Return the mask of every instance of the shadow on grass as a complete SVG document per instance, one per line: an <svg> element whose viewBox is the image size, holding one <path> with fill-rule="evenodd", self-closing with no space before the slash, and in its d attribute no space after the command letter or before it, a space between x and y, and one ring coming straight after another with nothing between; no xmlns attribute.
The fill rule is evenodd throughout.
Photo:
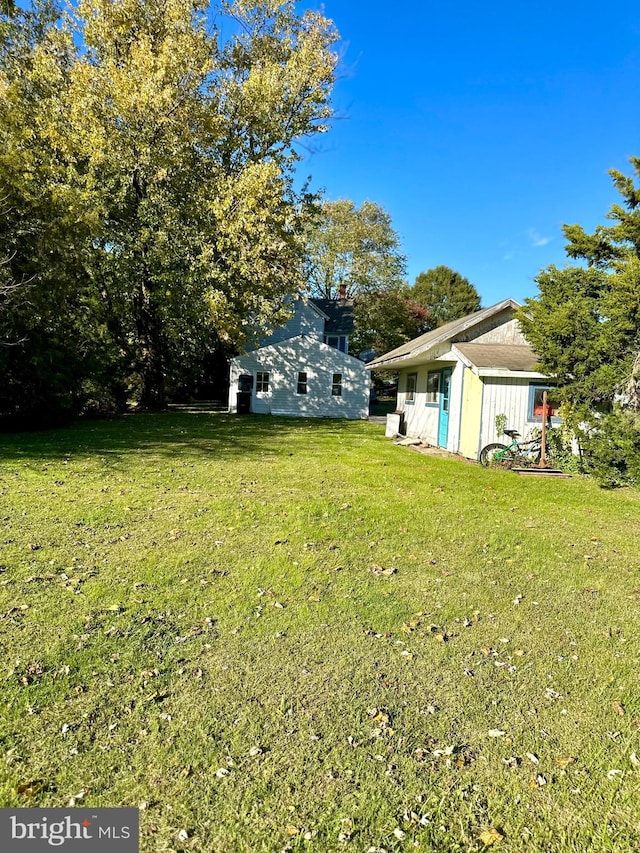
<svg viewBox="0 0 640 853"><path fill-rule="evenodd" d="M218 455L291 454L292 442L300 442L303 448L306 440L330 442L332 437L369 428L365 421L292 418L257 415L243 416L189 411L146 414L131 414L108 420L77 421L68 426L44 431L0 435L0 459L56 459L111 454L118 456L148 451L178 458L198 452Z"/></svg>

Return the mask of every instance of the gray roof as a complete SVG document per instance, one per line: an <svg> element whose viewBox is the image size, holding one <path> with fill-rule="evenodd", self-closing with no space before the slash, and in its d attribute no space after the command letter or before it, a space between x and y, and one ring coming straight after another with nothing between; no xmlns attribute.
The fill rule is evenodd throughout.
<svg viewBox="0 0 640 853"><path fill-rule="evenodd" d="M390 367L405 360L412 359L436 345L461 335L470 328L481 323L502 311L509 309L515 310L520 307L519 303L511 299L506 299L494 305L452 321L426 333L367 363L368 368L379 368Z"/></svg>
<svg viewBox="0 0 640 853"><path fill-rule="evenodd" d="M480 343L456 343L456 348L465 358L479 369L488 368L503 369L513 371L531 372L537 370L538 358L529 345L490 344Z"/></svg>
<svg viewBox="0 0 640 853"><path fill-rule="evenodd" d="M353 305L353 299L339 299L335 300L314 298L309 301L326 315L327 319L325 323L325 335L349 335L353 333L354 326Z"/></svg>

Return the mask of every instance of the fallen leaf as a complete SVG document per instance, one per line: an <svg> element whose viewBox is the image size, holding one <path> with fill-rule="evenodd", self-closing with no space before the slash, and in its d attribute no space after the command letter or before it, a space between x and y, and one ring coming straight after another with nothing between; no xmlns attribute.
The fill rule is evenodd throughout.
<svg viewBox="0 0 640 853"><path fill-rule="evenodd" d="M376 564L370 567L370 571L374 574L378 576L390 576L396 573L397 569L393 567L389 567L385 568Z"/></svg>
<svg viewBox="0 0 640 853"><path fill-rule="evenodd" d="M493 827L488 829L481 832L479 836L480 841L486 846L491 846L499 842L504 838L503 834Z"/></svg>
<svg viewBox="0 0 640 853"><path fill-rule="evenodd" d="M613 709L618 715L622 716L626 713L624 705L619 701L615 700L612 704Z"/></svg>
<svg viewBox="0 0 640 853"><path fill-rule="evenodd" d="M575 763L575 758L571 756L564 756L556 759L556 764L562 769L564 769L571 764Z"/></svg>
<svg viewBox="0 0 640 853"><path fill-rule="evenodd" d="M29 798L44 790L47 786L43 780L34 780L29 782L18 784L16 789L17 793Z"/></svg>
<svg viewBox="0 0 640 853"><path fill-rule="evenodd" d="M507 732L502 730L496 729L492 729L488 731L488 736L493 738L500 737L504 736Z"/></svg>
<svg viewBox="0 0 640 853"><path fill-rule="evenodd" d="M539 758L534 754L530 752L526 752L526 756L532 764L537 765L539 764Z"/></svg>

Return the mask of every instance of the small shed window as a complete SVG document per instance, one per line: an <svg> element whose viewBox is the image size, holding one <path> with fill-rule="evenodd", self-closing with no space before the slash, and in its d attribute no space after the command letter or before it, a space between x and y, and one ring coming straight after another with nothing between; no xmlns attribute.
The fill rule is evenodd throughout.
<svg viewBox="0 0 640 853"><path fill-rule="evenodd" d="M297 394L307 394L307 372L305 371L298 372L297 387Z"/></svg>
<svg viewBox="0 0 640 853"><path fill-rule="evenodd" d="M334 373L332 380L332 396L342 396L342 373Z"/></svg>
<svg viewBox="0 0 640 853"><path fill-rule="evenodd" d="M411 373L407 375L406 386L406 394L405 401L408 403L414 403L415 399L416 390L417 382L417 373Z"/></svg>
<svg viewBox="0 0 640 853"><path fill-rule="evenodd" d="M528 420L538 422L542 421L543 392L547 390L547 407L548 415L554 420L559 420L559 414L560 402L555 398L556 389L547 385L531 385L529 391L529 399Z"/></svg>
<svg viewBox="0 0 640 853"><path fill-rule="evenodd" d="M258 371L256 374L256 393L265 393L269 391L269 372L264 372Z"/></svg>
<svg viewBox="0 0 640 853"><path fill-rule="evenodd" d="M438 397L440 385L440 372L429 372L427 375L427 385L426 404L436 404L439 402Z"/></svg>

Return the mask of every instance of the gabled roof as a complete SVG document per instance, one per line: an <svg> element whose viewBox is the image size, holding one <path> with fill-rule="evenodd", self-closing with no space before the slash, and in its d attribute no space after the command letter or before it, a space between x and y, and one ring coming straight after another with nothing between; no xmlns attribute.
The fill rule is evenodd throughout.
<svg viewBox="0 0 640 853"><path fill-rule="evenodd" d="M339 299L335 300L314 298L309 300L312 304L322 312L326 318L325 329L325 335L349 335L353 333L354 326L353 299Z"/></svg>
<svg viewBox="0 0 640 853"><path fill-rule="evenodd" d="M508 309L516 310L521 307L519 303L512 299L506 299L494 305L452 321L422 335L367 363L368 369L377 369L394 368L406 361L410 361L439 344L453 340L475 326L483 323L500 313Z"/></svg>

